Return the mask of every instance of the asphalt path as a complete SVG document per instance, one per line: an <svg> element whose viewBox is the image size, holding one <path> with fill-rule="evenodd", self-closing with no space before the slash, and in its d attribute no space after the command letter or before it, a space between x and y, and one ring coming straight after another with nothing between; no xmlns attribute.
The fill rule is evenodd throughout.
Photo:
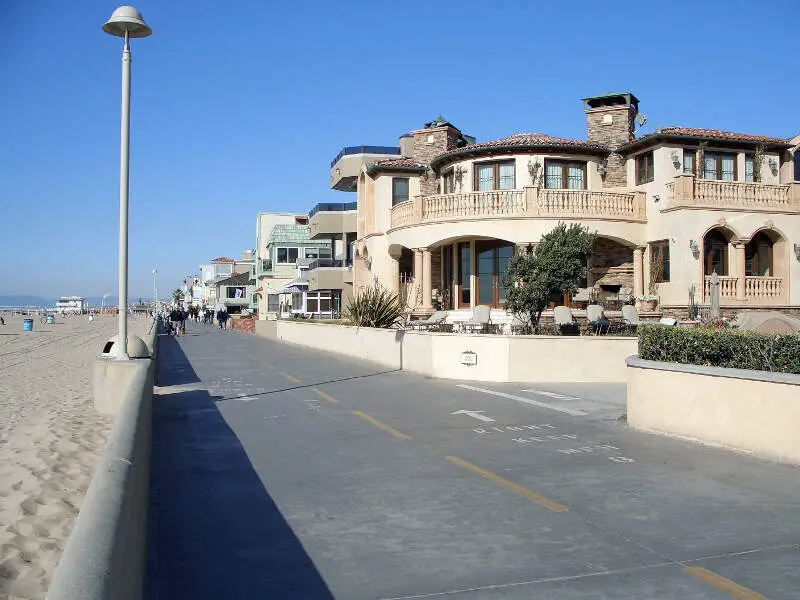
<svg viewBox="0 0 800 600"><path fill-rule="evenodd" d="M800 481L797 468L686 441L633 431L624 422L625 386L614 384L502 384L435 380L229 330L190 324L184 338L161 337L154 407L148 586L150 599L286 598L354 600L415 598L500 599L800 599Z"/></svg>

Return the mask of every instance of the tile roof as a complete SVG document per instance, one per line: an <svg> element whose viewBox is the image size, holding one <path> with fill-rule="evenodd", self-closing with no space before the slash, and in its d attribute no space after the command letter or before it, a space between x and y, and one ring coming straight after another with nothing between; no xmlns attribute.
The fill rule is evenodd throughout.
<svg viewBox="0 0 800 600"><path fill-rule="evenodd" d="M755 144L763 144L769 146L783 146L788 147L792 144L789 139L733 132L711 129L678 127L674 126L666 126L644 135L620 147L619 150L628 150L663 139L687 138L701 140Z"/></svg>
<svg viewBox="0 0 800 600"><path fill-rule="evenodd" d="M367 171L369 173L380 170L425 170L427 166L419 162L412 158L402 157L403 158L391 159L386 159L378 161L370 165Z"/></svg>
<svg viewBox="0 0 800 600"><path fill-rule="evenodd" d="M246 273L237 274L231 277L218 281L215 285L224 286L236 286L247 285L250 280L250 276L249 272L244 272Z"/></svg>
<svg viewBox="0 0 800 600"><path fill-rule="evenodd" d="M330 246L330 240L313 240L309 239L309 226L296 224L277 224L272 229L267 240L267 246L272 246L278 244L299 245L312 247L315 246Z"/></svg>
<svg viewBox="0 0 800 600"><path fill-rule="evenodd" d="M219 263L232 263L235 261L234 260L228 257L218 257L220 258L213 259L211 262L212 264Z"/></svg>
<svg viewBox="0 0 800 600"><path fill-rule="evenodd" d="M486 154L495 151L503 151L525 149L551 149L574 150L592 153L607 153L608 149L602 144L573 139L558 138L542 133L519 133L501 139L472 144L446 152L434 158L432 162L432 166L438 165L452 157L470 154Z"/></svg>

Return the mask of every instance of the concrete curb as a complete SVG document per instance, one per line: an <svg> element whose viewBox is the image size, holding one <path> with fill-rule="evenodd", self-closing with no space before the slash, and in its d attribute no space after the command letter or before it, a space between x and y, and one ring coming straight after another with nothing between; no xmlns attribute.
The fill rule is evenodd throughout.
<svg viewBox="0 0 800 600"><path fill-rule="evenodd" d="M138 360L128 389L119 391L123 396L121 407L102 458L97 468L47 594L47 600L138 600L142 598L145 577L150 468L152 396L156 360ZM156 354L158 327L153 327L148 340L154 359Z"/></svg>

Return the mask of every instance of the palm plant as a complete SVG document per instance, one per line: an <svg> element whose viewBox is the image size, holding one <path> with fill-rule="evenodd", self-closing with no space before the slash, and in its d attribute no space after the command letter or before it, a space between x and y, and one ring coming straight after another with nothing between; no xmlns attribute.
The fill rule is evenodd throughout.
<svg viewBox="0 0 800 600"><path fill-rule="evenodd" d="M360 327L391 328L401 321L405 312L405 306L397 294L393 294L376 282L374 284L361 290L358 295L351 299L342 315L353 324Z"/></svg>

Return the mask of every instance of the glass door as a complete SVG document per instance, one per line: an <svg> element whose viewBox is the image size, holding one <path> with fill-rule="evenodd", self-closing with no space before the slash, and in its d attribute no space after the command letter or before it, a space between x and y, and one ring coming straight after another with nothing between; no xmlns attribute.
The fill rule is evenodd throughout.
<svg viewBox="0 0 800 600"><path fill-rule="evenodd" d="M463 242L458 244L458 275L457 296L456 300L458 304L456 308L469 308L471 305L471 275L472 271L471 264L470 242Z"/></svg>
<svg viewBox="0 0 800 600"><path fill-rule="evenodd" d="M477 304L486 305L496 308L500 308L505 298L505 291L501 284L501 276L508 262L513 255L514 245L503 242L489 241L487 242L476 242Z"/></svg>

